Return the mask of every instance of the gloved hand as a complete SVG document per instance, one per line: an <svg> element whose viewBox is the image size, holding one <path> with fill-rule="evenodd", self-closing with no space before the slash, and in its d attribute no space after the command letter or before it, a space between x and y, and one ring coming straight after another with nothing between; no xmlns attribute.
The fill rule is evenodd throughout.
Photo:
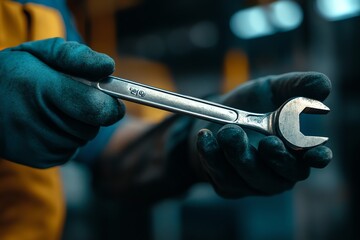
<svg viewBox="0 0 360 240"><path fill-rule="evenodd" d="M193 128L197 130L203 128L197 135L197 139L193 138L192 145L196 144L202 168L219 195L229 198L235 198L250 195L269 195L279 193L292 188L297 181L306 179L309 175L311 167L321 168L326 166L332 158L332 151L327 146L319 146L303 152L295 152L286 148L281 140L275 136L263 136L257 147L253 146L253 134L248 135L242 128L236 125L226 125L222 127L218 125L199 120ZM276 76L270 76L248 82L222 97L219 102L232 107L248 111L262 113L273 111L288 99L297 96L303 96L322 101L327 97L331 89L331 83L325 75L313 72L306 73L292 73Z"/></svg>
<svg viewBox="0 0 360 240"><path fill-rule="evenodd" d="M75 42L67 42L60 38L53 38L40 41L28 42L13 48L6 49L0 52L0 122L1 126L0 137L0 157L19 163L40 168L45 168L61 164L72 158L76 152L78 148L96 135L100 126L111 125L123 117L125 110L124 105L108 95L74 80L74 76L93 81L97 81L111 74L114 70L114 61L107 55L95 52L86 46Z"/></svg>

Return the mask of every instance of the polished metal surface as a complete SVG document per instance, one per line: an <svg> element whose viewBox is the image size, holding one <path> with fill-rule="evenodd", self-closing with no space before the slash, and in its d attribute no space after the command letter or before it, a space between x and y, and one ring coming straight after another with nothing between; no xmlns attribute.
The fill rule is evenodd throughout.
<svg viewBox="0 0 360 240"><path fill-rule="evenodd" d="M273 112L263 114L247 112L208 101L175 93L116 77L110 76L105 81L97 82L92 82L81 79L76 79L85 84L95 87L104 92L112 96L126 100L158 108L170 111L189 115L218 123L227 124L231 123L252 129L267 135L276 135L282 139L288 147L297 150L305 149L320 145L326 142L329 139L325 137L309 136L303 135L300 131L300 121L299 116L302 112L313 113L326 113L330 111L324 104L318 101L302 97L293 98L283 104L280 108Z"/></svg>
<svg viewBox="0 0 360 240"><path fill-rule="evenodd" d="M300 128L300 123L299 116L301 113L324 114L329 112L330 110L327 106L320 102L312 99L302 97L298 97L290 100L281 106L277 111L277 118L276 123L277 131L281 138L285 141L287 145L294 149L305 149L325 143L328 139L327 137L311 136L306 136L301 133Z"/></svg>

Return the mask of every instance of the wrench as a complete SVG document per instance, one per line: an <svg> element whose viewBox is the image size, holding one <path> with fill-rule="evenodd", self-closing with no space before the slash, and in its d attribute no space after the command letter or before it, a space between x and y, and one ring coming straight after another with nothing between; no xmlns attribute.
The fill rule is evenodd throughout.
<svg viewBox="0 0 360 240"><path fill-rule="evenodd" d="M302 112L306 113L325 114L331 110L328 107L319 101L303 97L297 97L287 101L275 111L267 113L254 113L236 109L223 105L200 99L160 89L113 76L110 76L100 82L93 82L78 78L75 79L87 85L88 85L96 88L114 97L173 112L190 115L199 118L222 124L236 124L251 129L255 130L266 135L275 135L282 139L287 146L295 150L299 150L311 148L325 143L328 139L327 137L313 136L305 136L300 131L300 121L299 116Z"/></svg>

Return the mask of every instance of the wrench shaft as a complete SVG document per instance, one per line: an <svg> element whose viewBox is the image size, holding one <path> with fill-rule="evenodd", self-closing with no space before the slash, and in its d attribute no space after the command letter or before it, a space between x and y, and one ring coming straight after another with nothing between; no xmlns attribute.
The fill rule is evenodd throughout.
<svg viewBox="0 0 360 240"><path fill-rule="evenodd" d="M272 123L273 118L271 113L263 114L253 113L233 108L227 106L204 100L172 92L146 85L135 82L126 79L110 76L100 82L92 82L82 79L75 79L83 83L94 87L114 97L169 111L188 115L218 123L225 124L236 124L245 127L267 134L274 134Z"/></svg>
<svg viewBox="0 0 360 240"><path fill-rule="evenodd" d="M239 117L238 109L235 109L208 101L175 93L161 89L141 84L124 79L111 76L104 80L95 84L98 89L115 97L134 102L162 109L173 112L181 113L220 123L236 123Z"/></svg>

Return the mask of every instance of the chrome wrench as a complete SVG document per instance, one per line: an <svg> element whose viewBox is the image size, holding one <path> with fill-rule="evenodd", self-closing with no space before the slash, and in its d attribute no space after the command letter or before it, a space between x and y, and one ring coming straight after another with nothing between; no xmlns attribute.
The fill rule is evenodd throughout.
<svg viewBox="0 0 360 240"><path fill-rule="evenodd" d="M212 102L180 94L149 86L113 76L110 76L100 82L93 82L82 79L75 79L85 84L96 88L114 97L173 112L190 115L199 118L222 124L235 124L255 130L266 135L275 135L282 139L287 146L295 150L308 149L325 143L328 139L327 137L313 136L306 136L301 133L299 116L302 112L324 114L330 111L328 107L319 101L302 97L297 97L289 100L276 110L268 113L254 113L240 110Z"/></svg>

